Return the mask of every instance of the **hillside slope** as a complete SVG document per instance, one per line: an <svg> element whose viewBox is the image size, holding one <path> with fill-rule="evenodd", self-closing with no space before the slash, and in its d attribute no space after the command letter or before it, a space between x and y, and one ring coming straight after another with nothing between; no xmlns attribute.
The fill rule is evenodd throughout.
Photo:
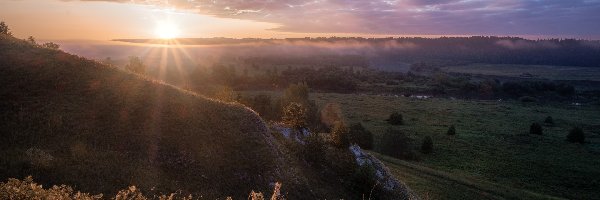
<svg viewBox="0 0 600 200"><path fill-rule="evenodd" d="M325 145L317 157L319 162L308 162L305 154L315 150L302 142L287 138L280 133L269 128L255 112L243 105L216 101L151 79L56 50L48 49L5 35L0 35L0 145L0 179L32 177L45 186L66 184L86 193L111 195L124 188L133 185L143 190L148 196L174 192L209 199L223 198L229 196L239 199L247 198L249 191L271 191L275 182L283 182L282 194L292 199L359 199L366 195L375 195L389 199L417 199L407 187L390 176L378 177L397 184L392 187L374 190L377 183L371 182L374 175L364 174L364 167L360 169L349 150Z"/></svg>
<svg viewBox="0 0 600 200"><path fill-rule="evenodd" d="M229 195L245 197L252 189L266 191L271 189L270 183L277 181L275 156L265 124L254 112L240 105L218 102L114 68L59 51L35 47L27 42L0 34L0 136L0 179L5 180L11 177L22 178L28 175L45 184L70 184L83 191L110 193L133 184L142 188L158 188L165 191L183 191L211 198Z"/></svg>

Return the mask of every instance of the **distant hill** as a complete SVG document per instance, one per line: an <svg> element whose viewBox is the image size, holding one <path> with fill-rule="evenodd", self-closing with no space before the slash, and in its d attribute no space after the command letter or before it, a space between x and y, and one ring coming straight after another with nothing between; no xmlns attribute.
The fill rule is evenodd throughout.
<svg viewBox="0 0 600 200"><path fill-rule="evenodd" d="M232 196L236 199L247 198L250 191L272 191L274 182L283 182L282 192L292 199L303 198L333 198L360 199L361 195L352 189L362 187L355 177L356 163L349 150L330 150L323 156L329 163L316 167L304 161L298 153L300 146L291 143L278 133L273 133L256 113L243 105L217 101L129 72L57 50L44 48L10 36L0 35L0 143L0 180L5 181L9 178L23 178L30 175L38 182L45 186L67 184L82 192L112 194L133 184L147 193L159 193L179 192L209 199ZM411 192L402 188L394 198L402 199Z"/></svg>

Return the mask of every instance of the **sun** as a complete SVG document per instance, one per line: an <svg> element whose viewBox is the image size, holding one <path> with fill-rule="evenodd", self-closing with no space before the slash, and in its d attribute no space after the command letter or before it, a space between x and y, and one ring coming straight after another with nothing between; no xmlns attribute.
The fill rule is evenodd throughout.
<svg viewBox="0 0 600 200"><path fill-rule="evenodd" d="M179 36L180 32L178 27L177 26L177 25L172 22L166 21L159 21L156 26L155 31L155 35L160 38L163 39L173 39Z"/></svg>

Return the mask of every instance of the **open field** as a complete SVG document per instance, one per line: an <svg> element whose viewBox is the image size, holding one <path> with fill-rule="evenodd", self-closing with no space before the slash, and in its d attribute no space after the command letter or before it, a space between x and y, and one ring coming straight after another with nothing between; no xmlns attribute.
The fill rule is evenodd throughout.
<svg viewBox="0 0 600 200"><path fill-rule="evenodd" d="M420 154L420 161L401 161L416 167L408 167L397 162L384 159L394 173L423 197L430 196L434 199L463 199L475 195L493 199L497 197L510 198L513 191L520 191L529 195L515 195L524 198L537 199L551 197L558 197L574 199L600 199L600 167L600 120L600 108L596 106L581 106L575 107L561 104L551 105L524 104L519 102L473 101L441 99L436 98L424 100L400 97L391 97L371 95L339 94L315 93L311 94L320 106L332 102L340 104L344 114L349 122L360 122L375 135L375 145L377 146L380 134L392 126L384 120L394 111L398 111L404 115L405 124L393 128L403 131L412 139L416 151L424 136L432 136L434 143L434 152L428 155ZM503 192L492 192L462 185L455 187L456 182L423 173L418 168L425 168L454 177L465 177L480 188L495 188L495 184L508 188ZM572 144L565 141L565 137L570 129L575 126L583 127L587 141L586 145ZM547 116L552 116L555 122L555 126L544 126L544 135L528 135L529 125L534 122L542 123ZM456 125L458 135L452 136L445 135L449 125Z"/></svg>
<svg viewBox="0 0 600 200"><path fill-rule="evenodd" d="M470 65L456 66L442 67L443 71L472 74L489 75L496 76L519 77L525 73L533 74L533 78L537 78L555 80L579 80L600 81L600 68L596 67L579 67L559 66L537 65L521 65L499 64L472 64Z"/></svg>

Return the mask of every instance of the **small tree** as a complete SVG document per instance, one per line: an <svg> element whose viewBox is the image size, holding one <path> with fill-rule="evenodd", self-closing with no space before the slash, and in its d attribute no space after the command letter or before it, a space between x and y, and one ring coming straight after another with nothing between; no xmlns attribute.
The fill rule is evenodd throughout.
<svg viewBox="0 0 600 200"><path fill-rule="evenodd" d="M343 121L337 121L334 125L331 131L331 138L334 145L335 146L340 148L344 148L349 146L349 134L350 130L349 129Z"/></svg>
<svg viewBox="0 0 600 200"><path fill-rule="evenodd" d="M390 156L402 159L413 159L416 157L412 151L411 142L409 138L403 133L397 130L391 128L382 134L380 142L377 146L377 150L381 153Z"/></svg>
<svg viewBox="0 0 600 200"><path fill-rule="evenodd" d="M57 44L52 42L49 42L42 44L42 47L54 50L57 50L61 47Z"/></svg>
<svg viewBox="0 0 600 200"><path fill-rule="evenodd" d="M145 72L146 67L141 58L140 58L136 56L130 56L129 58L129 62L125 67L126 69L136 73L142 74L146 73Z"/></svg>
<svg viewBox="0 0 600 200"><path fill-rule="evenodd" d="M530 129L529 133L531 134L542 135L543 133L542 126L538 123L532 123L530 127Z"/></svg>
<svg viewBox="0 0 600 200"><path fill-rule="evenodd" d="M214 97L215 98L222 101L229 102L235 102L236 97L236 93L235 92L232 88L225 86L224 86L215 92Z"/></svg>
<svg viewBox="0 0 600 200"><path fill-rule="evenodd" d="M350 126L349 138L349 142L352 143L359 145L361 148L366 149L372 149L373 143L373 134L369 131L364 128L361 123L357 123Z"/></svg>
<svg viewBox="0 0 600 200"><path fill-rule="evenodd" d="M421 147L421 152L425 154L428 154L432 152L433 150L433 142L431 137L430 136L426 136L423 141Z"/></svg>
<svg viewBox="0 0 600 200"><path fill-rule="evenodd" d="M0 34L2 34L12 36L12 32L11 34L9 27L5 24L6 23L2 21L1 23L0 21Z"/></svg>
<svg viewBox="0 0 600 200"><path fill-rule="evenodd" d="M399 112L395 112L391 114L387 120L388 122L389 123L393 125L402 125L403 123L403 118L402 114L398 113Z"/></svg>
<svg viewBox="0 0 600 200"><path fill-rule="evenodd" d="M551 125L555 124L554 123L553 118L550 116L548 116L544 121L544 123Z"/></svg>
<svg viewBox="0 0 600 200"><path fill-rule="evenodd" d="M29 36L27 39L27 43L28 42L33 45L37 45L37 44L34 37L33 36Z"/></svg>
<svg viewBox="0 0 600 200"><path fill-rule="evenodd" d="M450 126L447 132L447 135L455 135L456 134L456 130L454 125Z"/></svg>
<svg viewBox="0 0 600 200"><path fill-rule="evenodd" d="M578 143L582 144L585 143L585 137L584 133L582 129L578 127L576 127L572 129L567 136L567 141L574 143Z"/></svg>
<svg viewBox="0 0 600 200"><path fill-rule="evenodd" d="M305 145L303 145L302 150L301 150L305 160L311 163L316 164L322 163L324 157L323 156L325 153L326 148L325 143L321 137L317 134L309 134L305 139Z"/></svg>
<svg viewBox="0 0 600 200"><path fill-rule="evenodd" d="M296 84L293 84L289 85L287 89L284 92L284 94L283 99L285 103L289 103L294 102L303 104L307 105L309 101L309 88L307 84L305 83L300 83Z"/></svg>
<svg viewBox="0 0 600 200"><path fill-rule="evenodd" d="M293 102L287 105L284 110L283 122L289 126L290 126L294 128L299 129L303 128L307 126L307 109L301 104Z"/></svg>

